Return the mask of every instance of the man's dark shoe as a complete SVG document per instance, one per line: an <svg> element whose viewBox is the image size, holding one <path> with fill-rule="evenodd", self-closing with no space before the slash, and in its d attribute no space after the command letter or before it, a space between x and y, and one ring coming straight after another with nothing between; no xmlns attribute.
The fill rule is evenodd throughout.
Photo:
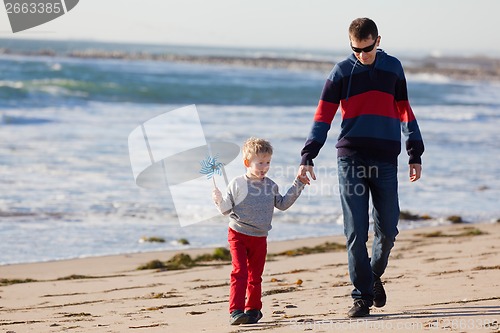
<svg viewBox="0 0 500 333"><path fill-rule="evenodd" d="M382 281L380 279L376 279L374 282L374 286L373 290L374 292L374 296L373 303L375 307L381 307L385 306L386 302L386 294L383 285Z"/></svg>
<svg viewBox="0 0 500 333"><path fill-rule="evenodd" d="M347 315L352 318L355 317L362 317L369 316L370 310L370 308L364 300L359 299L354 301L354 304L352 308L348 311Z"/></svg>
<svg viewBox="0 0 500 333"><path fill-rule="evenodd" d="M258 322L263 316L262 312L261 311L252 309L253 310L249 310L245 311L245 315L246 313L250 318L248 322L246 323L251 324L253 324Z"/></svg>
<svg viewBox="0 0 500 333"><path fill-rule="evenodd" d="M233 325L237 325L244 324L248 323L251 318L250 317L250 316L245 313L241 310L235 310L231 312L230 317L230 324Z"/></svg>

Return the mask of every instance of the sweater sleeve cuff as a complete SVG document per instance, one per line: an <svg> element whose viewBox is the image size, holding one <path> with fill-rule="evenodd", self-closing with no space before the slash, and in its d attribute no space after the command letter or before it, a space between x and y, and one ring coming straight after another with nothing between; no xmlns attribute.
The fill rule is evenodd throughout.
<svg viewBox="0 0 500 333"><path fill-rule="evenodd" d="M422 164L421 158L420 156L416 157L414 157L410 156L409 160L409 164Z"/></svg>
<svg viewBox="0 0 500 333"><path fill-rule="evenodd" d="M314 166L313 160L309 157L309 154L305 153L307 154L303 154L302 156L300 165L305 165Z"/></svg>

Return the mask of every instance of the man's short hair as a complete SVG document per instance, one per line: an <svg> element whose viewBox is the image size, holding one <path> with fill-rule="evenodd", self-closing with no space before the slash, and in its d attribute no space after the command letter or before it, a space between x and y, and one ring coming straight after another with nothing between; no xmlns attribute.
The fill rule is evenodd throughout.
<svg viewBox="0 0 500 333"><path fill-rule="evenodd" d="M349 37L354 40L361 41L367 39L376 39L378 36L378 29L374 21L370 19L365 17L366 18L358 18L352 21L349 27Z"/></svg>

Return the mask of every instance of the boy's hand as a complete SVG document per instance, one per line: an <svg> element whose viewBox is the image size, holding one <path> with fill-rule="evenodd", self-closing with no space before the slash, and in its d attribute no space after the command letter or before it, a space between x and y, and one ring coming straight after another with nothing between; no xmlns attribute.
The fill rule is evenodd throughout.
<svg viewBox="0 0 500 333"><path fill-rule="evenodd" d="M421 172L422 168L420 164L409 164L409 177L411 182L414 182L421 178Z"/></svg>
<svg viewBox="0 0 500 333"><path fill-rule="evenodd" d="M307 175L307 173L309 173L312 179L316 181L316 177L313 170L313 166L309 165L300 165L297 176L302 183L310 185L310 180Z"/></svg>
<svg viewBox="0 0 500 333"><path fill-rule="evenodd" d="M216 186L213 190L212 195L213 200L218 206L222 201L222 195L220 191Z"/></svg>

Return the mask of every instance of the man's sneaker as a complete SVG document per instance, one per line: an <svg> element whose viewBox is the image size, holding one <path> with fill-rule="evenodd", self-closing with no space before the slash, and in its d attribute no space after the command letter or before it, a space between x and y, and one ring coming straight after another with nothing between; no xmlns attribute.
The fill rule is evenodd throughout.
<svg viewBox="0 0 500 333"><path fill-rule="evenodd" d="M365 301L361 299L358 299L354 301L354 306L348 311L347 315L352 318L355 317L362 317L369 316L370 310L369 306L367 305L366 301Z"/></svg>
<svg viewBox="0 0 500 333"><path fill-rule="evenodd" d="M235 310L231 312L230 317L230 324L233 325L237 325L244 324L248 323L250 319L251 319L249 315L245 313L241 310Z"/></svg>
<svg viewBox="0 0 500 333"><path fill-rule="evenodd" d="M375 307L381 307L385 306L386 302L386 294L382 282L379 278L374 281L374 287L373 289L374 293L374 297L373 302Z"/></svg>
<svg viewBox="0 0 500 333"><path fill-rule="evenodd" d="M244 312L250 317L250 320L247 322L250 324L257 323L263 316L262 312L260 310L256 310L252 309L253 310L248 310Z"/></svg>

